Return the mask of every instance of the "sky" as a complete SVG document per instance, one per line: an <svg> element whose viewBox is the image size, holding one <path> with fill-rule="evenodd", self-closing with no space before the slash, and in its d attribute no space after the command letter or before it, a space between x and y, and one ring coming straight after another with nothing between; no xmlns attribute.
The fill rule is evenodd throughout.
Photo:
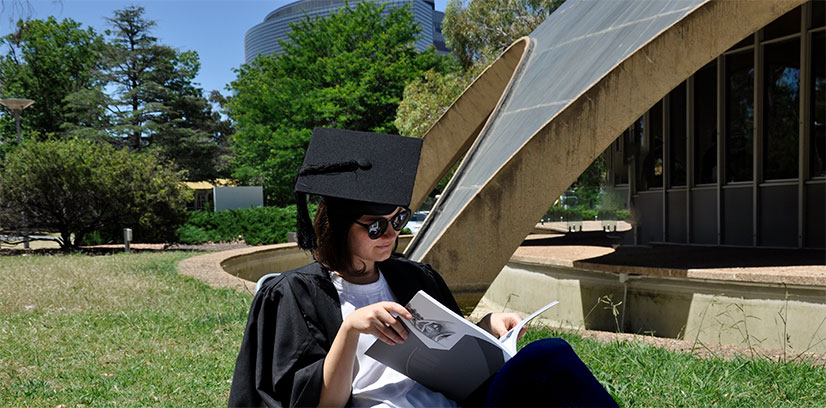
<svg viewBox="0 0 826 408"><path fill-rule="evenodd" d="M225 86L235 78L234 70L244 62L244 36L251 27L262 22L267 13L293 1L289 0L135 0L131 1L109 0L0 0L0 37L8 34L14 30L13 20L26 15L33 19L44 19L51 15L59 20L70 18L94 29L100 33L109 27L105 18L112 16L114 11L133 5L145 7L145 18L156 21L153 33L160 43L182 50L194 50L200 55L201 69L196 79L207 95L212 90L219 90L226 95ZM436 9L443 11L447 0L436 0ZM0 54L6 54L4 48Z"/></svg>

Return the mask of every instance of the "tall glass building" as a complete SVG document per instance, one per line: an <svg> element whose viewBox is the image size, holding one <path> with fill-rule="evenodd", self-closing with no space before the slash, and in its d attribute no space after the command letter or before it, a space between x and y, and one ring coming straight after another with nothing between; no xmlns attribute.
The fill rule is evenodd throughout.
<svg viewBox="0 0 826 408"><path fill-rule="evenodd" d="M282 52L278 40L288 40L287 35L290 30L290 24L298 22L306 16L313 18L326 16L345 6L345 0L300 0L281 7L268 14L263 22L252 27L245 35L245 63L250 63L259 55L268 55ZM422 29L415 44L419 50L424 50L431 45L435 46L437 52L448 53L441 31L441 23L444 13L435 10L434 0L362 0L380 3L387 3L388 8L393 7L398 7L409 4L415 20Z"/></svg>

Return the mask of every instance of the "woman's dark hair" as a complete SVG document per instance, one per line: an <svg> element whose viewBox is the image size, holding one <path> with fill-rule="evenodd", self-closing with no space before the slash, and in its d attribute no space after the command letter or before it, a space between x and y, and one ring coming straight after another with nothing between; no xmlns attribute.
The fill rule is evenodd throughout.
<svg viewBox="0 0 826 408"><path fill-rule="evenodd" d="M318 205L313 225L318 242L318 246L313 252L314 259L330 270L348 274L357 275L364 274L367 265L362 265L358 269L353 263L352 255L349 250L348 241L349 230L353 222L363 214L356 214L346 208L339 208L327 205L323 200Z"/></svg>

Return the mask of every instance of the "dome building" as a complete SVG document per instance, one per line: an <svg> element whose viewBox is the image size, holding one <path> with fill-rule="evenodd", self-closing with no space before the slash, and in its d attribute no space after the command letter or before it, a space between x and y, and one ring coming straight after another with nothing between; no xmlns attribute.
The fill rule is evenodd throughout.
<svg viewBox="0 0 826 408"><path fill-rule="evenodd" d="M286 41L290 28L290 24L299 22L306 16L311 18L324 17L347 5L344 0L301 0L282 6L268 14L262 23L256 25L247 31L244 42L245 48L245 63L249 64L259 55L279 54L282 50L278 40ZM435 10L434 0L393 0L389 1L369 0L363 0L386 3L388 8L399 7L409 4L415 20L422 29L415 45L421 51L432 45L436 47L437 52L444 53L450 52L446 48L441 32L441 23L444 13Z"/></svg>

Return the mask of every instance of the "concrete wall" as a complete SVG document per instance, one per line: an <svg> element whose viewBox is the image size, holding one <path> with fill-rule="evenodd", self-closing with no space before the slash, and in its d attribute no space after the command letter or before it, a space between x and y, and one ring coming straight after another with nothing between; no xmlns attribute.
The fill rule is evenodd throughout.
<svg viewBox="0 0 826 408"><path fill-rule="evenodd" d="M553 300L561 302L534 321L541 325L569 328L585 328L598 330L617 331L617 326L609 309L603 308L609 304L600 303L600 299L606 300L609 296L615 303L622 300L622 288L616 276L608 273L594 272L559 266L541 266L509 262L488 289L471 315L471 320L478 320L490 312L518 312L527 315Z"/></svg>
<svg viewBox="0 0 826 408"><path fill-rule="evenodd" d="M689 316L683 338L706 344L731 344L757 348L786 349L790 355L802 352L811 352L822 353L826 352L826 310L823 303L824 290L822 288L809 290L808 294L789 289L788 299L778 299L776 295L786 294L776 290L773 299L760 298L751 294L714 295L699 293L694 294L690 307Z"/></svg>
<svg viewBox="0 0 826 408"><path fill-rule="evenodd" d="M304 251L297 247L297 243L288 243L271 246L254 252L247 252L232 256L220 261L221 268L229 274L255 283L260 277L270 273L280 273L304 266L314 261L310 252ZM404 235L399 237L398 252L403 251L409 243L412 237L411 235Z"/></svg>
<svg viewBox="0 0 826 408"><path fill-rule="evenodd" d="M799 286L768 283L737 282L721 280L617 274L555 265L538 265L511 260L502 270L471 315L471 319L478 319L488 312L514 311L527 315L553 299L561 302L538 319L539 324L568 328L627 332L682 339L702 344L736 345L761 349L786 349L790 355L806 351L820 353L826 352L826 286Z"/></svg>
<svg viewBox="0 0 826 408"><path fill-rule="evenodd" d="M263 187L259 186L234 186L230 187L213 187L214 212L231 209L247 209L253 207L259 207L263 206Z"/></svg>
<svg viewBox="0 0 826 408"><path fill-rule="evenodd" d="M307 252L299 249L295 243L291 243L264 250L232 257L226 259L221 262L221 266L227 273L249 281L256 282L260 277L270 273L280 273L306 265L313 262L312 256Z"/></svg>
<svg viewBox="0 0 826 408"><path fill-rule="evenodd" d="M805 198L807 200L806 211L806 218L809 222L804 224L806 240L805 246L812 248L826 248L826 204L826 180L807 182Z"/></svg>

